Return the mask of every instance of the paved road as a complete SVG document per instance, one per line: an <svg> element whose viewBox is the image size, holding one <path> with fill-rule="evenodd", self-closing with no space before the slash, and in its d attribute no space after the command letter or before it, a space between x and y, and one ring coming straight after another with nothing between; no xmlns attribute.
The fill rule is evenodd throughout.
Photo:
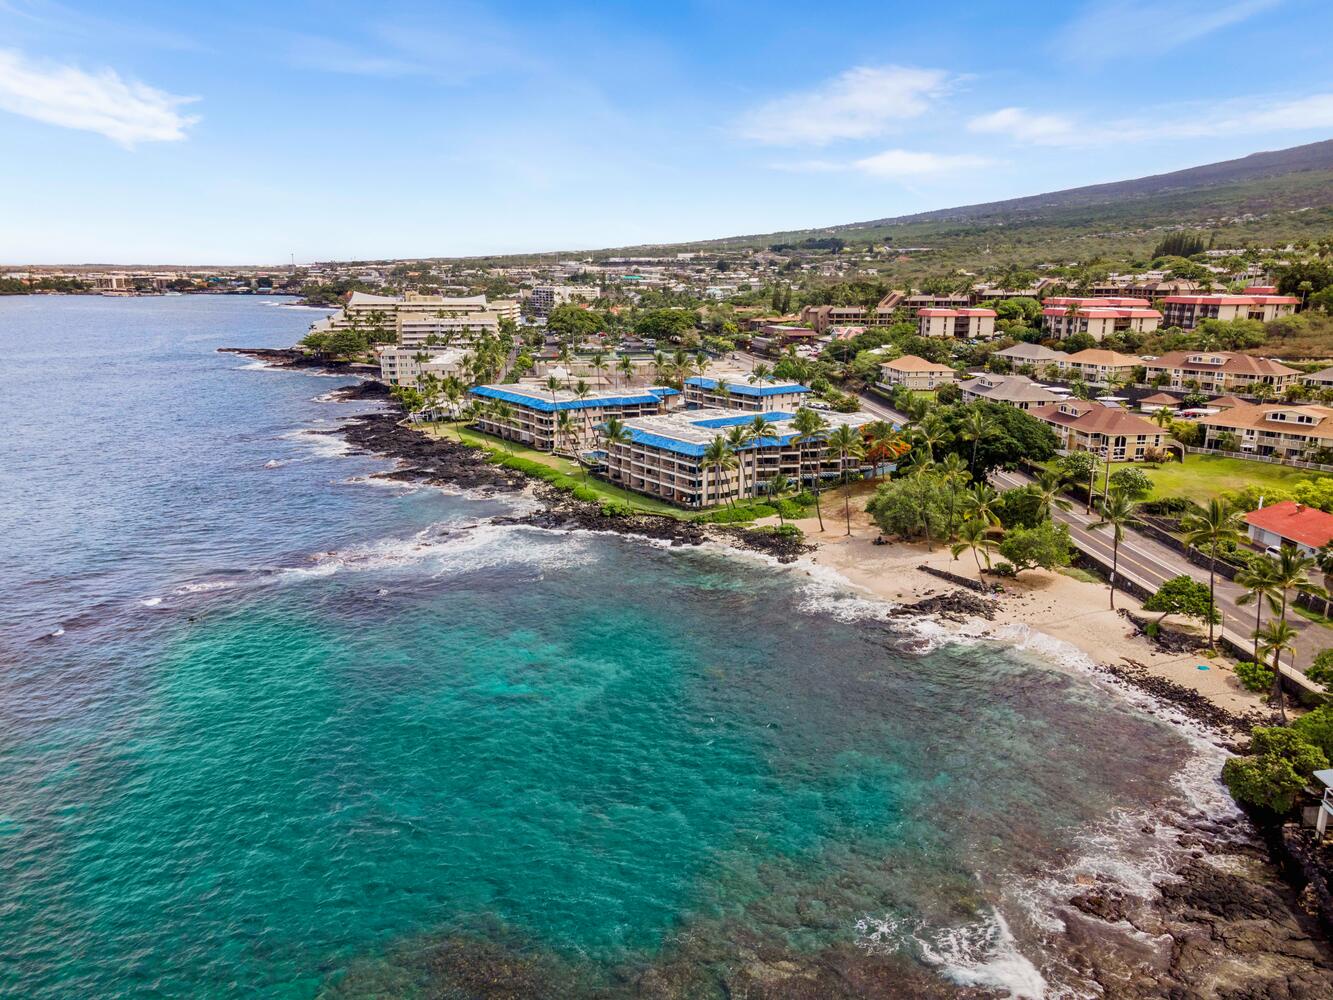
<svg viewBox="0 0 1333 1000"><path fill-rule="evenodd" d="M1124 538L1119 547L1118 569L1125 577L1153 591L1169 578L1187 574L1205 584L1209 581L1207 569L1193 564L1181 554L1157 541L1131 529L1126 529ZM1228 637L1244 648L1251 648L1255 609L1253 605L1239 606L1236 600L1246 592L1240 587L1218 574L1215 586L1217 606L1223 617L1222 628ZM1056 519L1069 525L1071 538L1079 549L1103 560L1108 567L1112 557L1112 531L1109 527L1095 531L1088 528L1099 519L1094 515L1086 515L1082 506L1077 505L1069 511L1053 510ZM1324 628L1289 612L1288 619L1298 633L1294 662L1299 667L1308 667L1317 652L1329 645L1333 636ZM1032 481L1030 477L1016 472L997 471L991 478L995 487L1005 489L1023 486ZM1310 685L1298 670L1297 682ZM1283 659L1284 667L1292 664L1289 656ZM1265 608L1265 621L1269 613Z"/></svg>

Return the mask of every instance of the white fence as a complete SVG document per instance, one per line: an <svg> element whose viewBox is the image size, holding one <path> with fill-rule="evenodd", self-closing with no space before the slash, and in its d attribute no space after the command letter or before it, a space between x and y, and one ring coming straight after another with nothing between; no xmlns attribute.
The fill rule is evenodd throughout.
<svg viewBox="0 0 1333 1000"><path fill-rule="evenodd" d="M1269 455L1260 455L1242 451L1225 451L1220 449L1193 447L1186 446L1184 450L1188 454L1210 454L1243 459L1247 460L1326 472L1333 472L1333 465L1328 465Z"/></svg>

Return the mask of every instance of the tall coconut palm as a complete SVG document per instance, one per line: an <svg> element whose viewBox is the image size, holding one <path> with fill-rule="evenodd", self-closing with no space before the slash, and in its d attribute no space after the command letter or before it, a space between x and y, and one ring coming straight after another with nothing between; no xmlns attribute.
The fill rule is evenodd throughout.
<svg viewBox="0 0 1333 1000"><path fill-rule="evenodd" d="M561 381L553 375L548 375L545 385L545 388L551 393L553 405L555 403L558 391L561 387Z"/></svg>
<svg viewBox="0 0 1333 1000"><path fill-rule="evenodd" d="M967 465L956 453L949 453L937 466L937 470L943 483L949 487L949 499L947 537L953 537L959 488L965 485L972 478Z"/></svg>
<svg viewBox="0 0 1333 1000"><path fill-rule="evenodd" d="M514 430L510 425L514 415L514 407L509 403L503 400L495 403L493 409L494 417L496 421L502 428L501 436L502 444L506 451L513 453L508 441L508 436L504 431Z"/></svg>
<svg viewBox="0 0 1333 1000"><path fill-rule="evenodd" d="M980 521L991 527L999 527L1002 523L997 511L1000 498L998 492L986 482L978 482L962 497L963 512L967 518Z"/></svg>
<svg viewBox="0 0 1333 1000"><path fill-rule="evenodd" d="M995 421L982 409L974 405L967 408L960 424L959 435L963 440L971 442L971 455L968 466L974 477L977 472L977 451L980 441L992 432L995 426Z"/></svg>
<svg viewBox="0 0 1333 1000"><path fill-rule="evenodd" d="M571 454L576 450L573 445L573 440L576 434L574 419L569 410L561 410L557 412L555 428L556 447L562 440L570 443Z"/></svg>
<svg viewBox="0 0 1333 1000"><path fill-rule="evenodd" d="M1110 608L1115 609L1114 598L1117 580L1119 546L1123 539L1126 525L1135 520L1138 511L1139 503L1120 490L1112 490L1103 502L1100 513L1102 518L1089 526L1092 531L1109 526L1112 530L1113 544L1113 555L1110 579Z"/></svg>
<svg viewBox="0 0 1333 1000"><path fill-rule="evenodd" d="M741 496L746 494L746 483L745 456L743 451L749 443L747 432L745 427L741 425L733 425L727 429L725 439L728 446L736 457L739 482L738 489Z"/></svg>
<svg viewBox="0 0 1333 1000"><path fill-rule="evenodd" d="M1259 557L1252 560L1250 564L1235 575L1234 582L1245 588L1246 592L1237 599L1237 604L1243 606L1253 602L1256 607L1256 615L1253 632L1254 636L1253 660L1259 663L1260 656L1258 635L1262 624L1262 612L1266 601L1274 613L1278 612L1283 594L1278 585L1276 562L1269 557Z"/></svg>
<svg viewBox="0 0 1333 1000"><path fill-rule="evenodd" d="M792 424L797 433L793 439L798 447L798 467L800 471L800 477L804 479L806 448L807 444L813 444L821 449L828 430L828 422L815 411L802 406L793 419ZM820 499L820 471L817 463L812 479L812 485L821 533L824 529Z"/></svg>
<svg viewBox="0 0 1333 1000"><path fill-rule="evenodd" d="M1271 656L1274 675L1274 690L1282 720L1286 722L1285 703L1280 666L1281 654L1285 651L1294 651L1294 645L1297 635L1295 630L1286 620L1271 620L1256 635L1262 656L1266 659Z"/></svg>
<svg viewBox="0 0 1333 1000"><path fill-rule="evenodd" d="M664 382L668 379L670 368L670 363L665 353L659 350L654 353L653 360L654 377L656 382L660 384Z"/></svg>
<svg viewBox="0 0 1333 1000"><path fill-rule="evenodd" d="M763 382L769 382L772 378L772 369L768 364L760 362L754 366L748 377L749 383L753 384Z"/></svg>
<svg viewBox="0 0 1333 1000"><path fill-rule="evenodd" d="M600 433L609 458L611 451L618 446L627 446L631 444L633 439L630 431L619 418L612 416L600 427Z"/></svg>
<svg viewBox="0 0 1333 1000"><path fill-rule="evenodd" d="M758 413L751 420L749 424L744 425L746 442L757 446L752 449L753 474L752 479L752 491L757 497L760 449L758 445L766 439L775 438L777 431L776 426L764 413Z"/></svg>
<svg viewBox="0 0 1333 1000"><path fill-rule="evenodd" d="M794 492L795 486L789 477L779 473L767 480L766 489L768 498L772 501L778 512L780 523L785 525L785 520L782 501Z"/></svg>
<svg viewBox="0 0 1333 1000"><path fill-rule="evenodd" d="M931 414L924 418L915 428L915 433L919 440L925 447L930 458L935 458L935 447L943 441L946 431L943 422L938 416Z"/></svg>
<svg viewBox="0 0 1333 1000"><path fill-rule="evenodd" d="M1274 563L1275 585L1281 594L1279 617L1285 623L1288 604L1289 592L1308 593L1318 589L1308 580L1309 571L1316 566L1316 559L1305 554L1294 546L1283 544Z"/></svg>
<svg viewBox="0 0 1333 1000"><path fill-rule="evenodd" d="M1180 524L1186 543L1207 552L1209 556L1209 588L1210 600L1209 631L1209 646L1215 646L1214 620L1217 616L1215 593L1216 559L1223 546L1237 543L1240 539L1240 516L1225 499L1211 498L1206 508L1189 514L1181 520Z"/></svg>
<svg viewBox="0 0 1333 1000"><path fill-rule="evenodd" d="M988 524L982 520L971 519L963 522L958 531L958 541L949 547L954 559L958 559L962 551L970 549L977 564L979 580L983 573L979 552L985 555L986 570L991 569L990 550L996 547L997 542L990 537Z"/></svg>
<svg viewBox="0 0 1333 1000"><path fill-rule="evenodd" d="M608 363L605 354L601 351L594 353L590 361L590 364L599 381L601 380L608 367Z"/></svg>
<svg viewBox="0 0 1333 1000"><path fill-rule="evenodd" d="M723 477L725 473L736 466L736 458L723 437L719 434L706 446L702 457L704 466L713 470L715 485L715 493L717 501L721 502L724 481ZM705 489L705 503L707 498Z"/></svg>
<svg viewBox="0 0 1333 1000"><path fill-rule="evenodd" d="M850 537L850 491L847 487L849 475L847 465L849 458L864 456L864 446L860 434L849 425L843 424L834 429L827 437L827 453L838 458L844 489L844 510L846 525L846 534Z"/></svg>
<svg viewBox="0 0 1333 1000"><path fill-rule="evenodd" d="M626 387L632 384L634 372L634 365L632 359L627 355L622 355L617 363L617 367L620 373L624 378Z"/></svg>
<svg viewBox="0 0 1333 1000"><path fill-rule="evenodd" d="M1058 473L1052 470L1044 470L1038 476L1036 480L1028 485L1027 490L1033 497L1042 520L1051 519L1053 507L1063 510L1069 510L1072 504L1062 496L1063 483Z"/></svg>
<svg viewBox="0 0 1333 1000"><path fill-rule="evenodd" d="M1158 426L1163 429L1167 428L1172 421L1174 416L1173 410L1166 406L1161 406L1152 413L1151 419Z"/></svg>

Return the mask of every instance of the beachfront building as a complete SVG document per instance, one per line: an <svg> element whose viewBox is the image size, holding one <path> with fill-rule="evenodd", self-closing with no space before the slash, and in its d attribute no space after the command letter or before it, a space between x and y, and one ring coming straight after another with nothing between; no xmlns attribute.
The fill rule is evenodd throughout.
<svg viewBox="0 0 1333 1000"><path fill-rule="evenodd" d="M1065 378L1072 380L1076 378L1089 383L1104 384L1113 378L1123 383L1131 381L1136 369L1142 367L1143 362L1137 357L1105 349L1090 349L1062 356L1057 364Z"/></svg>
<svg viewBox="0 0 1333 1000"><path fill-rule="evenodd" d="M624 420L629 442L606 444L606 478L627 488L688 508L708 507L761 492L763 483L780 473L801 484L840 474L844 468L838 456L829 454L819 442L801 442L793 424L795 412L771 411L763 414L772 424L772 434L738 449L735 469L716 469L707 463L704 456L710 443L734 426L750 424L757 414L720 409L698 409ZM867 413L828 415L829 430L845 425L858 428L876 419ZM849 458L848 468L857 468L860 460Z"/></svg>
<svg viewBox="0 0 1333 1000"><path fill-rule="evenodd" d="M469 391L472 398L484 405L474 424L479 430L545 451L574 455L597 446L599 425L612 417L623 419L665 413L679 394L678 390L662 387L634 390L600 390L581 395L567 389L552 391L537 386L520 384L477 385ZM571 419L563 423L560 418L561 413L568 413ZM508 413L501 412L501 407L507 407Z"/></svg>
<svg viewBox="0 0 1333 1000"><path fill-rule="evenodd" d="M1244 453L1288 459L1305 460L1333 447L1333 407L1315 404L1260 404L1243 403L1226 407L1217 412L1201 416L1197 422L1203 430L1203 447L1219 448L1224 444L1232 445Z"/></svg>
<svg viewBox="0 0 1333 1000"><path fill-rule="evenodd" d="M975 378L960 383L963 401L970 402L981 400L1002 403L1024 410L1037 406L1059 402L1067 398L1065 394L1057 392L1022 375L998 375L990 373L984 373Z"/></svg>
<svg viewBox="0 0 1333 1000"><path fill-rule="evenodd" d="M440 378L463 375L467 353L463 348L438 348L386 346L379 351L381 379L391 386L405 386L416 388L421 375L432 374Z"/></svg>
<svg viewBox="0 0 1333 1000"><path fill-rule="evenodd" d="M1159 381L1173 389L1197 389L1204 392L1253 394L1260 389L1274 396L1280 395L1299 379L1301 373L1274 360L1229 352L1175 351L1144 362L1146 382L1153 384Z"/></svg>
<svg viewBox="0 0 1333 1000"><path fill-rule="evenodd" d="M1068 355L1040 344L1020 342L1009 347L996 351L993 356L1005 359L1016 369L1027 366L1037 369L1042 369L1051 364L1057 364Z"/></svg>
<svg viewBox="0 0 1333 1000"><path fill-rule="evenodd" d="M913 390L931 391L942 385L955 383L957 375L954 369L946 365L933 362L915 355L905 355L880 364L881 384L891 387L901 385Z"/></svg>
<svg viewBox="0 0 1333 1000"><path fill-rule="evenodd" d="M1048 336L1064 340L1077 333L1086 333L1098 342L1114 334L1127 332L1146 333L1157 329L1164 317L1145 299L1125 297L1079 298L1075 297L1050 297L1043 302L1042 327Z"/></svg>
<svg viewBox="0 0 1333 1000"><path fill-rule="evenodd" d="M1032 407L1027 412L1054 430L1063 449L1088 451L1115 461L1141 460L1148 449L1161 449L1167 441L1167 433L1155 424L1116 406L1076 399Z"/></svg>
<svg viewBox="0 0 1333 1000"><path fill-rule="evenodd" d="M717 379L701 376L686 378L683 383L684 401L686 408L714 407L752 411L793 411L802 404L804 398L811 390L800 383L787 381L760 381L753 383L739 379Z"/></svg>
<svg viewBox="0 0 1333 1000"><path fill-rule="evenodd" d="M959 308L924 308L917 311L918 335L923 337L971 340L988 340L995 336L996 311L988 308L963 307Z"/></svg>
<svg viewBox="0 0 1333 1000"><path fill-rule="evenodd" d="M1278 295L1274 286L1250 286L1240 294L1170 295L1161 299L1164 325L1192 329L1207 318L1226 321L1238 319L1252 319L1266 322L1293 313L1300 303L1300 297Z"/></svg>
<svg viewBox="0 0 1333 1000"><path fill-rule="evenodd" d="M1333 541L1333 514L1293 501L1281 501L1244 514L1250 541L1257 546L1270 547L1293 546L1307 556L1313 556L1324 546Z"/></svg>
<svg viewBox="0 0 1333 1000"><path fill-rule="evenodd" d="M358 328L382 343L391 337L401 346L413 347L425 344L432 334L439 345L472 343L482 332L497 334L501 321L518 319L518 303L511 301L488 301L486 296L454 297L408 293L402 297L376 295L355 291L341 310L312 325L311 332L325 333Z"/></svg>

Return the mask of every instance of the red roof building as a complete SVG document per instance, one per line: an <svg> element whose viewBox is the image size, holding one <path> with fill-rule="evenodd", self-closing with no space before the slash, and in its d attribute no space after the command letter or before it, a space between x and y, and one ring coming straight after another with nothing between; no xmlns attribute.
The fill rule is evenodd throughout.
<svg viewBox="0 0 1333 1000"><path fill-rule="evenodd" d="M1310 554L1333 540L1333 515L1312 507L1292 501L1283 501L1246 514L1244 518L1248 524L1251 541L1264 546L1280 546L1284 541Z"/></svg>

